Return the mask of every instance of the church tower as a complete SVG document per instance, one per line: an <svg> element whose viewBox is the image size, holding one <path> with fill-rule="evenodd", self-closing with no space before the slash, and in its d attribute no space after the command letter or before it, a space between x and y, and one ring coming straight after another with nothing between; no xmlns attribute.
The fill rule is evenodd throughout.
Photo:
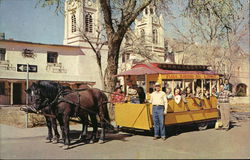
<svg viewBox="0 0 250 160"><path fill-rule="evenodd" d="M85 39L84 41L83 35L85 35L91 40L93 40L97 38L98 34L96 31L98 30L100 15L100 9L98 1L88 0L66 0L65 3L65 18L64 39L64 44L66 45L83 46L81 47L89 46L86 41Z"/></svg>
<svg viewBox="0 0 250 160"><path fill-rule="evenodd" d="M136 19L135 22L135 32L136 36L141 38L145 44L145 46L148 52L151 52L154 56L153 61L162 62L164 62L165 47L164 46L164 28L163 30L164 21L162 15L158 16L157 16L156 12L156 8L154 4L151 4L145 8L140 19Z"/></svg>

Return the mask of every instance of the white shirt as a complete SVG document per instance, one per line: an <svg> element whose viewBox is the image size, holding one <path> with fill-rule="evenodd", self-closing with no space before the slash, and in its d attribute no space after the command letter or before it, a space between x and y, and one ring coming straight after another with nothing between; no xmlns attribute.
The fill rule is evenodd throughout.
<svg viewBox="0 0 250 160"><path fill-rule="evenodd" d="M162 91L156 92L158 91L154 91L151 95L150 102L154 105L164 105L165 106L167 102L166 93Z"/></svg>

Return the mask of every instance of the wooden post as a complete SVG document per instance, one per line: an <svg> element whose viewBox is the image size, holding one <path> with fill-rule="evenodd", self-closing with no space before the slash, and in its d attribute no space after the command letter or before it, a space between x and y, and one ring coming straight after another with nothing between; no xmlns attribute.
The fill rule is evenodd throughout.
<svg viewBox="0 0 250 160"><path fill-rule="evenodd" d="M209 87L210 89L210 97L212 94L212 80L210 79Z"/></svg>
<svg viewBox="0 0 250 160"><path fill-rule="evenodd" d="M204 81L205 80L201 79L201 84L202 96L204 93L203 89L204 91L204 83L203 85Z"/></svg>
<svg viewBox="0 0 250 160"><path fill-rule="evenodd" d="M182 81L182 88L184 91L185 87L185 83L183 79Z"/></svg>
<svg viewBox="0 0 250 160"><path fill-rule="evenodd" d="M219 80L217 80L217 92L219 92L219 86L220 88L219 84L220 86L219 81Z"/></svg>
<svg viewBox="0 0 250 160"><path fill-rule="evenodd" d="M174 80L172 80L172 86L171 87L173 95L174 95Z"/></svg>
<svg viewBox="0 0 250 160"><path fill-rule="evenodd" d="M195 86L194 81L196 80L193 80L192 83L192 92L194 95L195 91L194 84Z"/></svg>
<svg viewBox="0 0 250 160"><path fill-rule="evenodd" d="M13 105L13 82L10 82L10 104Z"/></svg>

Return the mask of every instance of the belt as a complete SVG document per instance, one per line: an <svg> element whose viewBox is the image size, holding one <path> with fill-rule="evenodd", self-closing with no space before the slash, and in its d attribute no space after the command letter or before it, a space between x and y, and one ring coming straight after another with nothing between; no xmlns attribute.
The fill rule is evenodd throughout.
<svg viewBox="0 0 250 160"><path fill-rule="evenodd" d="M152 106L158 106L156 107L160 106L158 107L164 107L164 105L154 105Z"/></svg>

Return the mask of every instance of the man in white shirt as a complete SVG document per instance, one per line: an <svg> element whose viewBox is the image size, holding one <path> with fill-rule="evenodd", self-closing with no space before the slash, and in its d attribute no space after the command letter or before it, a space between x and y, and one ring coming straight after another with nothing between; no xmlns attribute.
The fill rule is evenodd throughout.
<svg viewBox="0 0 250 160"><path fill-rule="evenodd" d="M153 113L154 131L154 140L155 140L161 137L164 140L166 140L164 117L164 113L165 115L167 113L167 109L168 103L166 96L166 93L160 90L160 85L159 83L155 83L155 91L151 94L150 103L152 103L153 107Z"/></svg>

